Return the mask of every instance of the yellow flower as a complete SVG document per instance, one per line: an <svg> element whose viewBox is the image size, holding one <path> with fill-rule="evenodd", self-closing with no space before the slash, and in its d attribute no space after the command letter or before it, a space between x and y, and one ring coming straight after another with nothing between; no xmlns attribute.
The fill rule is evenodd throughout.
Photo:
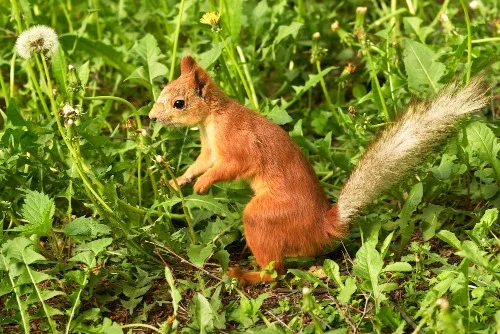
<svg viewBox="0 0 500 334"><path fill-rule="evenodd" d="M200 20L200 23L210 25L213 27L217 25L220 20L221 14L218 12L208 12L204 14Z"/></svg>

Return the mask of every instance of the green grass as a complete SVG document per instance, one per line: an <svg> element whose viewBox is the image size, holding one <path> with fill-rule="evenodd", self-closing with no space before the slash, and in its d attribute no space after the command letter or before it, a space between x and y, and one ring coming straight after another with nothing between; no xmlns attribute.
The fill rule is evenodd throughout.
<svg viewBox="0 0 500 334"><path fill-rule="evenodd" d="M0 201L2 228L0 236L0 333L100 333L145 332L346 333L373 332L388 333L455 332L491 333L500 331L500 252L498 212L500 205L500 179L498 101L500 11L496 1L409 1L404 2L208 0L35 1L15 0L0 8ZM244 182L220 183L203 196L195 195L190 185L180 193L168 187L168 180L181 174L200 152L197 129L169 129L149 122L147 115L164 84L178 75L181 56L193 55L229 95L284 127L311 161L332 203L360 156L377 132L403 112L412 99L428 98L451 80L467 81L481 71L489 87L490 106L469 121L439 154L431 156L407 181L380 197L352 227L351 232L332 252L318 259L289 259L287 279L241 291L224 273L228 265L255 266L244 242L241 214L252 193ZM18 34L37 24L51 26L59 36L60 47L48 60L38 54L26 61L14 51ZM221 12L221 22L212 26L200 23L201 16L210 11ZM366 12L356 8L367 4Z"/></svg>

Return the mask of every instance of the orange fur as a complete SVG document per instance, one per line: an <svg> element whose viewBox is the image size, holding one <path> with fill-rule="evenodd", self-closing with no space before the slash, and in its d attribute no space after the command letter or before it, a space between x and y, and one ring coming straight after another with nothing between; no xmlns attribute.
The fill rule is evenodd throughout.
<svg viewBox="0 0 500 334"><path fill-rule="evenodd" d="M314 256L320 254L333 239L342 237L347 229L339 220L336 209L331 206L324 193L312 167L296 144L283 129L266 118L225 96L204 70L199 67L190 56L182 59L180 77L165 87L148 116L167 125L199 125L201 132L201 152L198 158L177 181L181 186L199 176L193 188L199 194L205 193L215 182L242 179L248 180L254 192L254 196L243 211L243 223L247 242L260 268L264 268L273 260L278 273L284 274L284 256ZM227 274L240 279L240 285L251 284L272 280L267 274L262 279L259 272L245 272L233 267ZM177 99L183 99L186 106L182 109L176 109L173 105Z"/></svg>

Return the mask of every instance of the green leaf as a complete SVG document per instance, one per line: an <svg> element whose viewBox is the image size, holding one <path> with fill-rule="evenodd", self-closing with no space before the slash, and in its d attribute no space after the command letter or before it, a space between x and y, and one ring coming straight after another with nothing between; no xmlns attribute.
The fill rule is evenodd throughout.
<svg viewBox="0 0 500 334"><path fill-rule="evenodd" d="M188 256L191 262L200 267L203 267L205 261L212 252L214 245L212 244L208 244L206 245L190 245L187 251Z"/></svg>
<svg viewBox="0 0 500 334"><path fill-rule="evenodd" d="M356 281L352 277L348 277L345 282L345 285L341 290L338 296L338 298L339 302L345 304L349 303L349 301L352 295L356 292L357 288Z"/></svg>
<svg viewBox="0 0 500 334"><path fill-rule="evenodd" d="M142 65L124 80L137 79L144 85L149 88L151 87L155 78L162 77L167 75L168 69L164 64L158 61L165 57L162 55L157 42L154 36L150 34L147 34L135 44L132 50L139 58Z"/></svg>
<svg viewBox="0 0 500 334"><path fill-rule="evenodd" d="M125 77L129 75L133 72L134 67L125 61L126 57L123 53L118 51L112 46L99 41L92 40L74 35L69 34L59 37L59 41L65 50L85 51L86 52L101 59L108 64L120 70Z"/></svg>
<svg viewBox="0 0 500 334"><path fill-rule="evenodd" d="M65 227L63 231L67 235L73 237L85 237L94 238L100 235L104 234L108 234L112 231L107 225L101 224L93 218L87 217L79 217L74 220L68 223Z"/></svg>
<svg viewBox="0 0 500 334"><path fill-rule="evenodd" d="M456 248L460 250L461 249L461 245L459 240L458 239L455 235L455 234L447 230L441 230L440 232L436 234L437 237L442 240L446 242Z"/></svg>
<svg viewBox="0 0 500 334"><path fill-rule="evenodd" d="M22 207L21 210L23 216L29 223L25 225L17 227L11 230L22 232L27 235L35 234L42 235L49 235L52 225L52 220L55 210L54 200L49 198L46 194L37 191L27 190L26 194L25 202Z"/></svg>
<svg viewBox="0 0 500 334"><path fill-rule="evenodd" d="M370 242L365 242L361 247L356 254L355 263L353 267L353 275L363 278L369 281L372 287L373 293L377 292L377 288L379 279L379 275L382 271L383 263L382 259L379 253L376 249L374 243Z"/></svg>
<svg viewBox="0 0 500 334"><path fill-rule="evenodd" d="M9 104L6 111L7 121L11 123L14 126L18 127L27 126L27 123L20 113L16 103L14 100L10 100Z"/></svg>
<svg viewBox="0 0 500 334"><path fill-rule="evenodd" d="M394 235L394 231L392 231L384 240L381 247L380 248L380 253L383 260L387 254L387 252L391 243L392 239Z"/></svg>
<svg viewBox="0 0 500 334"><path fill-rule="evenodd" d="M383 272L410 272L412 271L412 267L409 263L405 262L396 262L386 266L383 270Z"/></svg>
<svg viewBox="0 0 500 334"><path fill-rule="evenodd" d="M481 122L473 122L467 126L466 130L467 132L467 139L474 152L483 160L488 162L492 166L495 171L498 181L500 181L500 162L497 158L497 155L500 149L500 144L493 132L488 126Z"/></svg>
<svg viewBox="0 0 500 334"><path fill-rule="evenodd" d="M284 109L288 108L291 104L298 100L302 95L310 89L318 84L323 77L331 71L337 67L332 66L322 70L322 71L317 74L313 75L308 75L308 79L304 85L302 86L292 86L295 92L293 99L293 100L287 103L282 104L282 108Z"/></svg>
<svg viewBox="0 0 500 334"><path fill-rule="evenodd" d="M265 109L262 113L263 115L275 123L279 125L281 125L289 123L293 120L291 116L283 109L276 105L271 109L266 112Z"/></svg>
<svg viewBox="0 0 500 334"><path fill-rule="evenodd" d="M79 252L69 259L69 261L76 262L80 262L84 263L89 267L93 267L95 264L95 254L91 251L79 251Z"/></svg>
<svg viewBox="0 0 500 334"><path fill-rule="evenodd" d="M412 33L416 34L419 38L420 42L425 44L426 39L428 35L434 31L432 28L428 27L421 27L421 22L422 24L423 20L417 17L404 17L403 20L404 25L406 33Z"/></svg>
<svg viewBox="0 0 500 334"><path fill-rule="evenodd" d="M241 27L242 14L242 10L243 0L232 0L228 2L224 2L227 12L227 17L231 19L223 21L230 26L231 37L234 42L238 43Z"/></svg>
<svg viewBox="0 0 500 334"><path fill-rule="evenodd" d="M86 87L87 85L90 73L89 61L86 61L85 63L78 68L78 77L83 87Z"/></svg>
<svg viewBox="0 0 500 334"><path fill-rule="evenodd" d="M485 268L489 268L489 262L486 256L488 254L485 252L480 250L476 244L469 240L467 240L463 242L462 241L461 250L455 254L466 258L477 265L481 266Z"/></svg>
<svg viewBox="0 0 500 334"><path fill-rule="evenodd" d="M221 250L217 252L216 252L213 257L214 258L218 260L221 266L223 271L225 272L227 271L230 258L229 252L226 250Z"/></svg>
<svg viewBox="0 0 500 334"><path fill-rule="evenodd" d="M303 23L293 21L290 25L286 26L287 25L283 25L279 26L278 31L277 37L275 39L273 43L273 45L277 45L279 43L284 39L289 36L291 36L295 39L298 33L298 32L303 25Z"/></svg>
<svg viewBox="0 0 500 334"><path fill-rule="evenodd" d="M191 194L193 195L186 196L185 199L186 206L190 208L190 209L195 208L201 208L212 212L219 215L225 216L231 219L234 218L228 209L227 205L220 202L214 198L211 194L205 195Z"/></svg>
<svg viewBox="0 0 500 334"><path fill-rule="evenodd" d="M87 248L91 250L95 255L96 256L100 254L102 252L113 242L113 238L101 238L103 239L98 239L94 241L89 242L83 245L82 244L82 248Z"/></svg>
<svg viewBox="0 0 500 334"><path fill-rule="evenodd" d="M176 287L173 275L169 267L165 265L165 276L171 290L172 304L172 305L174 312L175 317L177 314L179 304L182 299L182 297L177 287Z"/></svg>
<svg viewBox="0 0 500 334"><path fill-rule="evenodd" d="M52 72L56 81L58 85L58 91L63 95L61 96L66 96L67 92L67 86L66 82L67 74L67 67L65 59L64 51L61 45L56 49L57 50L51 58Z"/></svg>
<svg viewBox="0 0 500 334"><path fill-rule="evenodd" d="M217 61L221 54L222 54L222 50L224 49L224 43L222 42L216 43L218 44L213 45L211 49L199 55L199 61L198 63L202 68L207 69L216 61Z"/></svg>
<svg viewBox="0 0 500 334"><path fill-rule="evenodd" d="M444 74L446 69L445 65L435 60L436 56L430 48L420 43L405 38L405 48L403 53L405 66L408 77L408 86L412 92L426 92L428 88L432 88L434 92L438 91L440 86L438 82Z"/></svg>
<svg viewBox="0 0 500 334"><path fill-rule="evenodd" d="M400 252L408 242L414 230L414 223L411 219L413 213L422 199L423 193L423 185L420 181L419 183L415 184L410 192L402 209L399 216L398 223L400 227L401 231L401 235Z"/></svg>
<svg viewBox="0 0 500 334"><path fill-rule="evenodd" d="M423 211L421 216L422 220L422 232L424 241L428 241L435 235L435 231L439 228L439 222L438 218L440 214L444 209L444 207L432 204L429 204Z"/></svg>
<svg viewBox="0 0 500 334"><path fill-rule="evenodd" d="M343 288L344 286L340 274L340 270L339 266L335 261L328 259L326 259L323 264L323 269L325 273L328 277L336 282L339 287Z"/></svg>
<svg viewBox="0 0 500 334"><path fill-rule="evenodd" d="M194 298L195 306L195 315L196 323L199 329L200 329L200 333L207 333L213 331L213 325L214 313L207 299L199 292Z"/></svg>

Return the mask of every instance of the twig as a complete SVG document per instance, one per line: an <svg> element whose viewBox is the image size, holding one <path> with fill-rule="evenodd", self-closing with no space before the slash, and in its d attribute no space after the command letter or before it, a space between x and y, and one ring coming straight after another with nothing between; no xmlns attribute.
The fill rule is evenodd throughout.
<svg viewBox="0 0 500 334"><path fill-rule="evenodd" d="M172 250L165 246L157 244L157 243L149 241L145 241L157 247L161 248L165 250L176 257L181 260L182 263L186 263L195 268L201 271L215 279L221 282L225 282L222 279L214 275L205 269L194 264L188 260L182 257L176 253Z"/></svg>
<svg viewBox="0 0 500 334"><path fill-rule="evenodd" d="M365 317L368 310L368 304L371 294L370 292L370 295L366 296L365 294L365 304L363 312L359 321L354 330L354 334L358 333L359 326L360 326L362 322Z"/></svg>
<svg viewBox="0 0 500 334"><path fill-rule="evenodd" d="M268 313L270 315L277 321L285 327L292 333L298 333L294 331L285 323L270 311L268 310L265 312Z"/></svg>
<svg viewBox="0 0 500 334"><path fill-rule="evenodd" d="M399 312L403 319L415 330L418 328L418 325L408 316L406 312L397 306L392 302L391 303L394 307L395 310ZM423 330L422 332L421 328L418 332L418 333L423 334Z"/></svg>
<svg viewBox="0 0 500 334"><path fill-rule="evenodd" d="M331 299L336 306L339 311L348 324L352 327L354 333L356 332L357 328L357 327L352 320L352 318L344 312L343 308L340 305L336 299L333 295L329 294L329 299Z"/></svg>

